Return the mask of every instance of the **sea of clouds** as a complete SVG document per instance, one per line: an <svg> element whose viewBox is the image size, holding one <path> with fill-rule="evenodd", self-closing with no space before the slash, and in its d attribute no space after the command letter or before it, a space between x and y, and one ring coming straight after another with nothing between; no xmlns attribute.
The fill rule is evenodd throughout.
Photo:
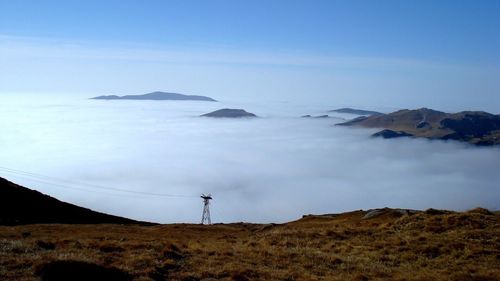
<svg viewBox="0 0 500 281"><path fill-rule="evenodd" d="M252 102L222 101L217 103L185 101L113 101L91 100L78 96L67 95L63 97L3 95L0 99L0 176L68 202L96 210L137 219L164 223L200 221L202 208L201 193L211 193L214 198L211 208L213 222L282 222L296 219L305 214L318 214L384 207L421 209L432 208L463 210L480 206L496 210L500 208L500 149L474 147L463 143L409 139L386 140L370 138L371 130L332 126L348 116L324 119L300 118L304 114L322 115L335 105L303 105L284 102ZM260 116L254 119L219 119L203 118L198 115L225 107L243 108Z"/></svg>

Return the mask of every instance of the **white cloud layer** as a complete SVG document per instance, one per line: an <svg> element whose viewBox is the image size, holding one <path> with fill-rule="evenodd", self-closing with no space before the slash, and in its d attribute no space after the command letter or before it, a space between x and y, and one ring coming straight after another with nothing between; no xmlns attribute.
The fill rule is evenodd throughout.
<svg viewBox="0 0 500 281"><path fill-rule="evenodd" d="M319 214L381 207L466 209L480 206L495 209L500 207L499 172L500 148L479 148L460 143L409 139L387 140L369 138L370 130L333 127L337 119L305 119L297 117L304 114L320 114L331 107L308 107L292 103L232 103L120 101L111 102L79 99L67 96L59 99L30 96L25 97L1 95L0 100L0 148L0 166L66 179L81 183L62 182L65 187L42 183L32 178L0 171L0 175L64 200L97 210L138 219L162 222L197 222L201 219L202 203L199 194L211 192L214 196L212 215L215 222L247 221L258 222L280 222L294 219L309 213ZM196 117L222 107L244 108L263 117L251 120L221 120ZM82 183L146 192L193 196L189 198L169 198L133 194L93 188Z"/></svg>

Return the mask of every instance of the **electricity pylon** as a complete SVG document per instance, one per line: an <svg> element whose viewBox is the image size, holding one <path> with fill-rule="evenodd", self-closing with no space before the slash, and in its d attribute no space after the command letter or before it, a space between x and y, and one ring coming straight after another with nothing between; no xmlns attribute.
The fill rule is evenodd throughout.
<svg viewBox="0 0 500 281"><path fill-rule="evenodd" d="M210 225L211 223L210 212L209 208L210 200L212 200L211 194L206 195L202 194L202 196L200 196L204 201L203 215L202 216L201 224L205 224L205 222Z"/></svg>

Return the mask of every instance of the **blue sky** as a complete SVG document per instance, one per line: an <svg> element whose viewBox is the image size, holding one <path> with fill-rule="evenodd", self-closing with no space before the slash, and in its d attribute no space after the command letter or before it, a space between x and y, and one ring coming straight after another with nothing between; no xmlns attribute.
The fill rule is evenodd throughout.
<svg viewBox="0 0 500 281"><path fill-rule="evenodd" d="M500 1L383 1L299 1L295 0L237 1L123 1L50 1L0 0L0 56L4 64L0 68L0 92L128 92L155 90L185 91L237 99L240 91L242 97L265 96L285 100L289 98L298 100L309 88L316 98L333 102L374 106L381 102L397 107L419 106L432 97L434 106L444 108L453 99L452 108L469 106L500 111L500 70ZM133 76L147 78L134 82Z"/></svg>

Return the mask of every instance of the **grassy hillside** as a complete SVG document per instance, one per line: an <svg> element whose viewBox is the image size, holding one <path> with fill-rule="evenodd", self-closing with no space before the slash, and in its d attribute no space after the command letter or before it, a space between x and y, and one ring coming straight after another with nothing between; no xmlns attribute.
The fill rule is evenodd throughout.
<svg viewBox="0 0 500 281"><path fill-rule="evenodd" d="M386 129L373 136L382 136L386 138L391 138L405 136L419 137L432 139L455 140L467 142L477 145L500 145L500 117L489 113L478 111L466 111L452 114L424 108L413 110L402 110L387 114L381 114L358 118L336 125L347 126L359 126L369 128L381 128Z"/></svg>
<svg viewBox="0 0 500 281"><path fill-rule="evenodd" d="M500 280L500 215L483 209L477 209L462 213L432 210L424 212L384 209L375 211L358 211L335 215L307 216L297 221L284 224L223 224L207 226L183 224L149 226L129 225L40 225L0 226L0 280L99 280L451 280L461 281L474 280Z"/></svg>

